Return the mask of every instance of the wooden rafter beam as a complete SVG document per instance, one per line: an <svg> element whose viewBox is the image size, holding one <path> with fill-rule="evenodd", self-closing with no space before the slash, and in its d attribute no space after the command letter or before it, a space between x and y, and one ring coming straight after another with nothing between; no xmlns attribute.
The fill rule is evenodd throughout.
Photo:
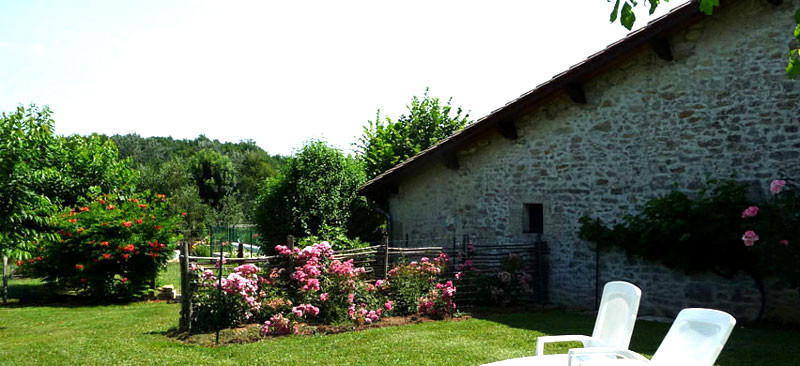
<svg viewBox="0 0 800 366"><path fill-rule="evenodd" d="M458 170L460 167L459 161L457 155L454 151L450 151L445 153L444 152L443 159L444 163L447 168L454 170Z"/></svg>
<svg viewBox="0 0 800 366"><path fill-rule="evenodd" d="M673 61L674 59L671 49L670 44L667 38L661 36L657 36L650 40L650 45L654 52L662 59L666 61Z"/></svg>
<svg viewBox="0 0 800 366"><path fill-rule="evenodd" d="M565 88L566 92L573 101L574 102L580 104L587 104L587 99L584 90L583 85L578 83L569 83Z"/></svg>
<svg viewBox="0 0 800 366"><path fill-rule="evenodd" d="M498 123L497 127L502 136L510 140L514 140L518 138L518 132L514 123L512 119L508 119Z"/></svg>

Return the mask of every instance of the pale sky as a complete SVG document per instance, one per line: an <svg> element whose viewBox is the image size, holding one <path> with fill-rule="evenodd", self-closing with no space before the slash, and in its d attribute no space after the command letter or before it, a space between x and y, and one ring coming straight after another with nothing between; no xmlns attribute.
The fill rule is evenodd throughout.
<svg viewBox="0 0 800 366"><path fill-rule="evenodd" d="M251 1L31 1L0 0L0 111L9 111L21 104L49 105L53 110L58 134L118 133L193 139L200 134L224 141L251 139L271 154L288 154L310 138L319 138L348 151L368 120L374 119L377 109L394 118L403 112L411 97L429 87L431 95L452 101L470 112L471 119L476 120L627 34L619 24L609 24L608 17L613 4L605 0L449 1ZM644 5L637 10L637 28L687 0L665 2L654 16L648 16Z"/></svg>

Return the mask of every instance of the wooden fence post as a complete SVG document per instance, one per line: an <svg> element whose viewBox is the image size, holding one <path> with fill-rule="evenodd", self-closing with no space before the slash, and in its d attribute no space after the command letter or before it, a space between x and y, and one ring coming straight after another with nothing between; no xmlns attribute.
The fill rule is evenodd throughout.
<svg viewBox="0 0 800 366"><path fill-rule="evenodd" d="M287 238L287 246L289 249L289 250L293 251L295 246L295 239L293 235L288 235Z"/></svg>
<svg viewBox="0 0 800 366"><path fill-rule="evenodd" d="M389 240L388 235L384 237L384 269L383 276L385 280L388 277L389 265Z"/></svg>
<svg viewBox="0 0 800 366"><path fill-rule="evenodd" d="M192 295L190 282L188 250L188 244L185 240L181 245L180 265L181 275L181 307L179 325L179 331L183 332L187 332L191 331L192 307Z"/></svg>
<svg viewBox="0 0 800 366"><path fill-rule="evenodd" d="M244 258L244 250L243 243L240 241L238 244L238 250L237 257L240 258Z"/></svg>
<svg viewBox="0 0 800 366"><path fill-rule="evenodd" d="M4 305L7 303L8 291L8 257L5 255L3 255L3 267L2 290L2 302Z"/></svg>

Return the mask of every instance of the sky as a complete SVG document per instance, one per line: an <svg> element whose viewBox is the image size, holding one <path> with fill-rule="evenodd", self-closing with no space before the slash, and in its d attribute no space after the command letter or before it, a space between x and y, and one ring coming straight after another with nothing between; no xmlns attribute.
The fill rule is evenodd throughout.
<svg viewBox="0 0 800 366"><path fill-rule="evenodd" d="M194 0L86 1L0 0L0 112L32 103L51 106L57 134L134 134L191 139L203 134L212 139L235 142L250 138L271 154L289 154L309 139L322 139L348 152L366 124L378 111L394 119L405 112L410 99L430 87L430 94L469 111L472 121L482 117L627 34L626 28L608 22L612 4L604 0L451 1L447 0L361 1L198 1ZM638 8L636 28L686 1L663 3L655 15L649 17L644 6Z"/></svg>

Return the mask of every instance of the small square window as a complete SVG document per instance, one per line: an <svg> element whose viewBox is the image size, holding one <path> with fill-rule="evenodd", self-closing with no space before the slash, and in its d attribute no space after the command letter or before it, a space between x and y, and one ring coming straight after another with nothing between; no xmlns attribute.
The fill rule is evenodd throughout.
<svg viewBox="0 0 800 366"><path fill-rule="evenodd" d="M530 233L543 234L543 204L524 204L525 212L524 233Z"/></svg>

